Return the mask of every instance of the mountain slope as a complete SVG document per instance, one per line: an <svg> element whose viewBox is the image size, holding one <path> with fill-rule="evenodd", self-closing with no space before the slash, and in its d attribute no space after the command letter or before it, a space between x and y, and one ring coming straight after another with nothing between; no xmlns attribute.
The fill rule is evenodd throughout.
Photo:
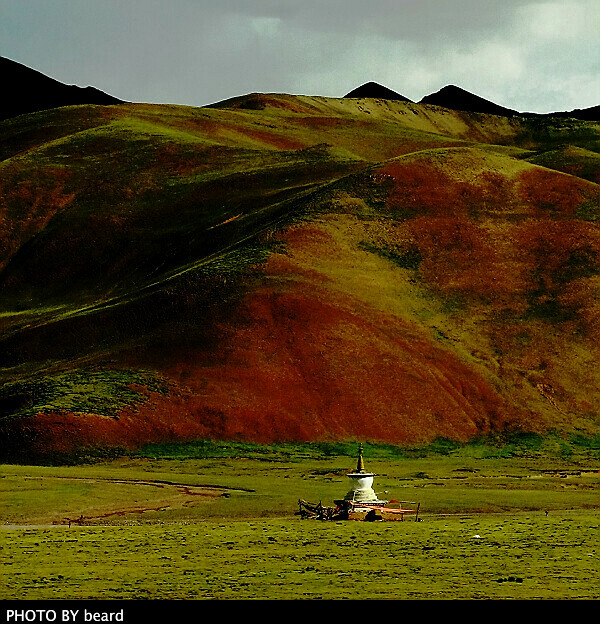
<svg viewBox="0 0 600 624"><path fill-rule="evenodd" d="M597 432L600 261L600 188L592 174L600 140L598 125L574 120L550 121L468 114L401 101L337 99L279 94L252 94L203 108L152 105L80 106L25 115L2 122L0 177L2 228L0 235L0 435L3 460L38 459L118 448L136 448L145 442L205 438L255 441L365 439L400 444L424 443L440 436L460 440L515 431ZM561 143L575 159L585 159L585 177L560 165Z"/></svg>
<svg viewBox="0 0 600 624"><path fill-rule="evenodd" d="M7 58L0 56L0 74L2 78L3 94L2 103L0 107L0 120L28 113L60 107L83 104L108 105L122 103L118 99L90 86L84 88L72 85L66 85L39 72Z"/></svg>

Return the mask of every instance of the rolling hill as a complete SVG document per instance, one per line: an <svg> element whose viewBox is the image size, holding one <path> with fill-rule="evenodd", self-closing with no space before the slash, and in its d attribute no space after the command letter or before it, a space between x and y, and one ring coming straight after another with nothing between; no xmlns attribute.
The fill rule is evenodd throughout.
<svg viewBox="0 0 600 624"><path fill-rule="evenodd" d="M0 288L0 436L3 461L32 461L137 448L148 442L212 439L260 442L366 440L403 445L422 444L440 437L460 440L522 432L594 435L600 431L598 354L600 331L600 124L571 118L475 115L434 105L378 98L332 98L255 93L200 108L149 104L81 105L23 114L0 123Z"/></svg>

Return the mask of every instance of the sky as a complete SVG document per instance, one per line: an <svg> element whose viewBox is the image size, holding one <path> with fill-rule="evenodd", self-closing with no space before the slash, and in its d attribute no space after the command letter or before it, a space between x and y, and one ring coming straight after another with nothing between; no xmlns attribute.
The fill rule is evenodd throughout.
<svg viewBox="0 0 600 624"><path fill-rule="evenodd" d="M415 101L451 83L503 106L525 112L553 112L600 105L600 0L564 0L539 2L528 0L21 0L0 0L0 54L66 83L94 87L127 101L201 106L252 92L284 93L340 97L367 81L377 82Z"/></svg>

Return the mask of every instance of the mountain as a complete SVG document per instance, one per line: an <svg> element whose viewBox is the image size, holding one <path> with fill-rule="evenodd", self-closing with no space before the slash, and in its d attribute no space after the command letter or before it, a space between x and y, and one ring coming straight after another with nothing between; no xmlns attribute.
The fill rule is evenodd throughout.
<svg viewBox="0 0 600 624"><path fill-rule="evenodd" d="M201 108L167 105L129 104L57 108L0 122L0 459L4 461L68 461L91 454L113 453L155 442L211 439L259 442L361 440L411 446L441 438L500 440L516 432L590 437L600 433L600 228L600 126L586 121L473 114L403 101L254 93Z"/></svg>
<svg viewBox="0 0 600 624"><path fill-rule="evenodd" d="M344 96L346 98L369 98L408 102L412 101L390 89L375 82L368 82L354 89Z"/></svg>
<svg viewBox="0 0 600 624"><path fill-rule="evenodd" d="M3 86L3 96L0 108L0 120L23 114L65 106L87 104L107 105L121 103L122 101L95 88L89 86L84 88L72 85L64 84L24 65L4 57L0 57L0 74Z"/></svg>
<svg viewBox="0 0 600 624"><path fill-rule="evenodd" d="M516 116L538 118L549 118L553 117L572 118L589 121L600 121L600 106L583 109L575 109L570 111L554 112L542 114L537 113L523 112L504 107L453 85L448 85L436 92L422 98L419 103L421 104L434 105L453 110L511 117Z"/></svg>
<svg viewBox="0 0 600 624"><path fill-rule="evenodd" d="M453 110L482 113L493 115L508 116L519 115L518 111L503 107L454 85L448 85L436 92L422 98L419 103L439 106Z"/></svg>

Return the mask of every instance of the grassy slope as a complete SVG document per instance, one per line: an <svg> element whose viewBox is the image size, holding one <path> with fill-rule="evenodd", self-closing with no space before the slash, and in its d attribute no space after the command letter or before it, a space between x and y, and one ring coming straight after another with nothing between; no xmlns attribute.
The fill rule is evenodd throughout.
<svg viewBox="0 0 600 624"><path fill-rule="evenodd" d="M550 428L596 431L598 246L597 219L600 193L593 173L599 132L593 124L564 120L540 128L538 122L471 115L399 102L254 95L202 109L168 106L77 107L5 121L0 170L3 218L0 236L0 283L3 289L0 413L7 447L71 452L76 445L127 446L155 440L212 437L258 441L365 438L398 443L424 442L439 436L461 439L506 428L540 431ZM558 165L559 142L571 144L570 157L583 159L584 176Z"/></svg>

